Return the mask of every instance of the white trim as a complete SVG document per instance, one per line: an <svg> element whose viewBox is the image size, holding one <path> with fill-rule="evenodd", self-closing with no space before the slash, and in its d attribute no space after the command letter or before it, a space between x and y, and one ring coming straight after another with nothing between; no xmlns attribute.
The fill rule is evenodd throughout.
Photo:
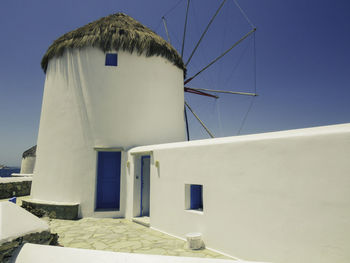
<svg viewBox="0 0 350 263"><path fill-rule="evenodd" d="M204 211L197 210L193 209L185 209L184 211L196 214L203 215L204 213Z"/></svg>

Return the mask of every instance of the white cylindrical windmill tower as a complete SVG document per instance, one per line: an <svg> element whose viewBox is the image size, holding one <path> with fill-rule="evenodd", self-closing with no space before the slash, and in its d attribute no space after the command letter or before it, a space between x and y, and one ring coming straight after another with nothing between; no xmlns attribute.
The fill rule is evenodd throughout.
<svg viewBox="0 0 350 263"><path fill-rule="evenodd" d="M36 160L36 145L23 152L22 157L21 165L20 174L33 174L34 169Z"/></svg>
<svg viewBox="0 0 350 263"><path fill-rule="evenodd" d="M80 216L96 216L101 211L110 211L104 216L124 216L125 209L126 183L126 151L135 146L186 140L184 113L184 90L183 86L185 67L177 51L166 41L136 20L122 13L117 13L98 20L66 34L54 41L44 56L42 62L42 67L46 74L44 93L38 138L36 167L32 187L32 202L44 204L78 203L80 207ZM99 174L107 170L111 173L119 173L119 178L99 178Z"/></svg>

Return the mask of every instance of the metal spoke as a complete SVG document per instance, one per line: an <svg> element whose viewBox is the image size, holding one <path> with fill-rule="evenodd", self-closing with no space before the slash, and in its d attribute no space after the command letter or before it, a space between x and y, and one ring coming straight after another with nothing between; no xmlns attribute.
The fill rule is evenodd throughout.
<svg viewBox="0 0 350 263"><path fill-rule="evenodd" d="M186 107L185 105L184 107L184 114L186 125L187 140L188 141L190 141L189 127L188 122Z"/></svg>
<svg viewBox="0 0 350 263"><path fill-rule="evenodd" d="M210 136L211 138L215 138L214 136L206 126L200 119L198 116L192 109L185 100L185 104L195 117L200 123L202 126Z"/></svg>
<svg viewBox="0 0 350 263"><path fill-rule="evenodd" d="M223 0L221 4L214 15L211 19L201 36L195 47L190 56L185 64L186 67L192 58L199 45L204 37L210 26L219 12L222 7L227 0Z"/></svg>
<svg viewBox="0 0 350 263"><path fill-rule="evenodd" d="M184 87L184 91L190 93L194 94L201 95L214 98L216 99L220 98L216 95L215 95L203 92L192 88Z"/></svg>
<svg viewBox="0 0 350 263"><path fill-rule="evenodd" d="M168 31L166 20L164 16L162 18L164 26L168 40L169 43L171 43Z"/></svg>
<svg viewBox="0 0 350 263"><path fill-rule="evenodd" d="M234 94L239 95L256 96L257 96L259 95L255 93L239 92L232 91L218 90L209 89L197 88L191 88L191 89L200 91L204 91L220 93Z"/></svg>
<svg viewBox="0 0 350 263"><path fill-rule="evenodd" d="M216 62L223 57L230 51L244 40L250 35L256 31L256 28L254 28L245 35L231 46L231 47L219 56L207 65L194 75L186 80L185 83L185 84L191 81L192 80L208 68Z"/></svg>
<svg viewBox="0 0 350 263"><path fill-rule="evenodd" d="M187 24L188 15L190 0L187 0L186 16L185 21L184 29L183 38L182 45L181 54L181 58L183 58L183 54L185 41L186 32Z"/></svg>

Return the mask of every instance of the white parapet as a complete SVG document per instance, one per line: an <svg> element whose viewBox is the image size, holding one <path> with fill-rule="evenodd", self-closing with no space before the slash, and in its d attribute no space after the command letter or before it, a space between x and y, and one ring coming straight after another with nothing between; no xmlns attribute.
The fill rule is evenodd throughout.
<svg viewBox="0 0 350 263"><path fill-rule="evenodd" d="M44 263L48 262L53 263L59 263L63 262L67 263L74 262L95 263L99 262L110 263L120 262L127 263L229 263L233 262L242 263L250 263L247 261L234 261L230 260L206 258L186 257L165 256L155 255L150 255L104 251L81 249L40 245L29 244L25 244L19 253L14 263Z"/></svg>
<svg viewBox="0 0 350 263"><path fill-rule="evenodd" d="M33 175L33 173L13 173L12 172L11 177L32 177Z"/></svg>
<svg viewBox="0 0 350 263"><path fill-rule="evenodd" d="M7 242L11 241L15 239L29 234L34 233L45 231L49 231L49 227L46 222L38 218L24 209L10 202L5 201L0 203L0 245Z"/></svg>

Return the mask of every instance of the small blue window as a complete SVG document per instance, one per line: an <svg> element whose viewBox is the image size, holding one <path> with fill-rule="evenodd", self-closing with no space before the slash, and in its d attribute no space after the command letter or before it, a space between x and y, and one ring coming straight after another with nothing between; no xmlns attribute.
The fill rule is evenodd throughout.
<svg viewBox="0 0 350 263"><path fill-rule="evenodd" d="M105 65L108 66L117 66L117 53L107 53L106 56Z"/></svg>
<svg viewBox="0 0 350 263"><path fill-rule="evenodd" d="M190 209L196 210L203 211L203 194L202 185L190 185Z"/></svg>

